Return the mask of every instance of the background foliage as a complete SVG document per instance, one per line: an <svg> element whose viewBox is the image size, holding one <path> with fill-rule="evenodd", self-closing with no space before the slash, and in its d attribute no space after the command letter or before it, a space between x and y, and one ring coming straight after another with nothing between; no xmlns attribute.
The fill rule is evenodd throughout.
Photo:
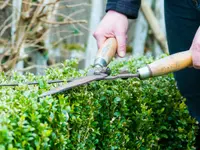
<svg viewBox="0 0 200 150"><path fill-rule="evenodd" d="M3 71L8 72L13 69L21 73L29 72L39 75L44 74L44 70L50 66L53 66L68 59L75 58L79 58L79 68L86 68L92 64L93 64L97 51L97 46L96 41L93 36L94 32L105 14L106 4L107 0L25 0L0 0L0 70ZM166 43L164 17L164 0L142 0L141 8L139 12L138 19L130 19L129 24L127 44L127 54L125 59L131 55L138 56L152 56L156 58L164 53L168 53Z"/></svg>
<svg viewBox="0 0 200 150"><path fill-rule="evenodd" d="M74 150L81 149L107 149L111 150L120 149L139 149L143 150L154 149L165 149L169 150L178 149L194 149L194 143L197 126L196 121L189 116L185 103L185 99L183 99L176 87L172 74L142 81L136 78L126 80L104 81L94 82L88 85L78 87L63 93L43 98L38 98L39 94L59 84L48 85L46 80L61 79L67 79L74 77L83 76L88 71L76 71L77 60L73 60L64 62L63 67L50 68L46 71L46 76L35 76L31 74L21 75L14 73L10 76L6 76L3 72L0 77L1 82L24 82L37 80L40 84L33 86L22 84L17 87L0 87L0 149L6 149L10 150L19 149L70 149ZM121 68L127 68L132 72L136 72L136 69L153 60L141 57L120 62L114 61L109 65L113 74L117 74Z"/></svg>

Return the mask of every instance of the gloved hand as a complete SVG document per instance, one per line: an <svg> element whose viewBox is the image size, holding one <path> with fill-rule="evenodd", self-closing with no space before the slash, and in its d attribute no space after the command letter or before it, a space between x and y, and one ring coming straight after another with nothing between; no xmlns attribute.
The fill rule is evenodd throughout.
<svg viewBox="0 0 200 150"><path fill-rule="evenodd" d="M115 37L118 43L118 47L117 52L120 57L124 57L126 53L126 44L127 36L128 24L128 20L126 16L122 14L112 10L108 11L100 23L98 27L93 35L97 41L98 48L100 48L103 43L104 43L107 38L110 38Z"/></svg>
<svg viewBox="0 0 200 150"><path fill-rule="evenodd" d="M199 27L196 33L194 38L190 49L192 52L193 67L197 69L200 69L200 27Z"/></svg>

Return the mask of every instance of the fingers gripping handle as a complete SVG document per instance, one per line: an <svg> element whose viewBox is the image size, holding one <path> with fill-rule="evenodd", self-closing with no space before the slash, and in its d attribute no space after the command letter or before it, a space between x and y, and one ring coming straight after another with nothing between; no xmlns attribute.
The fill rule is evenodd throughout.
<svg viewBox="0 0 200 150"><path fill-rule="evenodd" d="M98 65L102 67L106 67L110 62L115 55L116 54L117 46L117 42L115 38L110 38L108 39L107 39L100 49L98 51L96 56L94 65L96 65L94 66Z"/></svg>
<svg viewBox="0 0 200 150"><path fill-rule="evenodd" d="M138 73L140 74L140 78L143 79L151 77L159 76L173 72L183 69L191 65L192 65L192 56L191 51L187 50L189 51L180 52L166 57L156 61L140 69L138 69Z"/></svg>

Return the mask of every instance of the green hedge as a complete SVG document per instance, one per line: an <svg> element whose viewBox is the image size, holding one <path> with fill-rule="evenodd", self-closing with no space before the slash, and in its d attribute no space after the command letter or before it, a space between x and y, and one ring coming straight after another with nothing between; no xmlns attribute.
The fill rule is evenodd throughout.
<svg viewBox="0 0 200 150"><path fill-rule="evenodd" d="M136 78L127 80L103 81L94 82L88 85L75 88L64 93L38 99L38 95L60 84L48 85L45 81L56 79L67 79L85 75L86 71L79 71L75 70L77 63L75 60L64 62L63 67L51 68L46 71L46 76L35 76L31 74L21 75L14 73L10 76L3 74L0 75L0 81L4 83L7 82L24 82L37 80L40 84L38 85L26 85L22 84L17 87L0 87L0 149L6 149L10 150L19 149L23 149L30 150L35 149L40 150L53 149L61 150L65 149L74 150L91 150L95 149L110 150L118 149L123 150L127 149L154 150L194 149L195 134L197 130L197 122L189 116L185 103L185 99L181 97L179 92L176 87L174 79L171 74L166 76L154 78L142 81ZM121 62L113 61L110 65L113 74L117 74L121 68L127 68L132 72L136 72L136 69L152 61L152 59L142 58L131 58L130 60Z"/></svg>

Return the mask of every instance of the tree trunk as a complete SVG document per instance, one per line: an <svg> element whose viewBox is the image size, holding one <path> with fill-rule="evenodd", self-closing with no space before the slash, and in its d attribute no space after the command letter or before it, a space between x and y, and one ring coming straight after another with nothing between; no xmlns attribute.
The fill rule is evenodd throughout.
<svg viewBox="0 0 200 150"><path fill-rule="evenodd" d="M95 30L97 27L100 21L103 14L103 1L101 0L92 0L91 12L90 21L90 31L88 39L88 45L86 50L86 54L85 67L87 67L94 63L94 61L97 51L98 47L97 49L97 44L95 39L94 39L93 35L92 35Z"/></svg>
<svg viewBox="0 0 200 150"><path fill-rule="evenodd" d="M44 40L45 46L46 49L47 47L49 59L54 63L57 61L55 60L60 61L61 54L60 53L60 48L54 48L52 44L52 42L55 40L53 35L52 37L51 34L55 34L55 31L57 34L58 30L57 32L58 29L56 28L52 29L50 24L49 26L48 24L49 28L48 30L47 37L46 35ZM49 11L47 19L50 21L56 20L54 13L55 15L59 9L58 10L59 4L60 3L56 3L54 6L50 6L52 7L48 9L51 11ZM55 2L55 0L45 0L45 3Z"/></svg>
<svg viewBox="0 0 200 150"><path fill-rule="evenodd" d="M168 53L168 51L166 43L166 39L165 35L162 30L161 31L160 25L152 9L151 10L151 6L144 0L142 0L141 9L142 7L142 12L143 12L146 19L150 27L155 38L158 42L162 49L165 53Z"/></svg>
<svg viewBox="0 0 200 150"><path fill-rule="evenodd" d="M165 26L164 13L164 0L156 0L155 7L155 12L154 10L157 20L158 18L158 21L160 25L161 29L166 36L165 30ZM153 55L155 57L159 57L162 53L163 55L163 52L160 46L156 40L154 40L154 46L153 50L154 48Z"/></svg>
<svg viewBox="0 0 200 150"><path fill-rule="evenodd" d="M135 25L135 29L134 34L132 45L133 49L133 55L136 56L140 56L144 55L144 52L146 41L148 34L149 27L145 17L144 18L144 14L140 11L139 10L139 15ZM147 1L150 6L152 5L152 0L149 0Z"/></svg>
<svg viewBox="0 0 200 150"><path fill-rule="evenodd" d="M12 14L12 20L11 35L12 45L14 48L16 41L19 39L16 39L20 36L17 34L20 34L20 31L17 31L17 29L22 29L18 27L19 25L21 13L22 5L22 0L13 0L12 3L13 8L11 9L13 9ZM24 61L22 60L18 62L15 67L16 70L19 70L24 68ZM20 51L19 56L22 56L24 52L24 48L21 48ZM24 72L20 72L21 74Z"/></svg>

